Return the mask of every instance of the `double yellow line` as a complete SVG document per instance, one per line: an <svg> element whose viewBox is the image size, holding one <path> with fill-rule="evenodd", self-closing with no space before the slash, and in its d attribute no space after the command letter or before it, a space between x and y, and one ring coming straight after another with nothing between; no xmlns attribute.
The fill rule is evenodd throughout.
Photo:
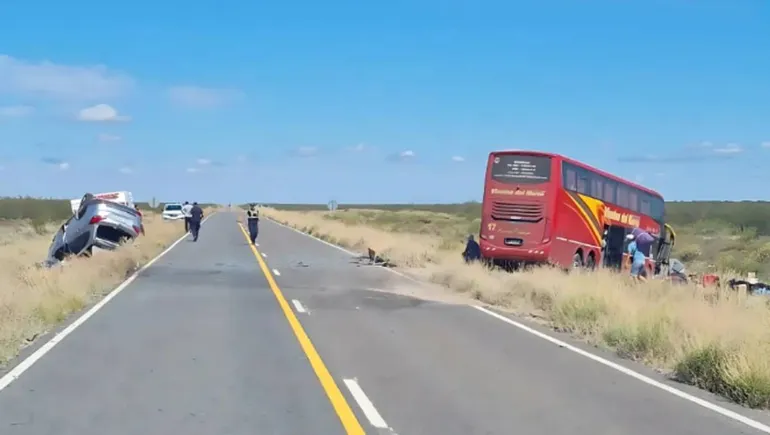
<svg viewBox="0 0 770 435"><path fill-rule="evenodd" d="M347 435L364 435L365 432L345 398L311 341L277 284L269 268L257 249L250 241L248 233L241 224L238 224L267 281L269 286L275 297L292 330L300 344L335 411Z"/></svg>

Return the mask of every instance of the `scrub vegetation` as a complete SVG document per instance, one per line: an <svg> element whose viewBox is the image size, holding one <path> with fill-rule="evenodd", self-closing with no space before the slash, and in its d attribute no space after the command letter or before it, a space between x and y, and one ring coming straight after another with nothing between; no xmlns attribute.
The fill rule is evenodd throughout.
<svg viewBox="0 0 770 435"><path fill-rule="evenodd" d="M333 214L325 210L325 206L273 205L262 210L264 215L305 232L363 254L370 247L404 273L467 297L468 302L481 302L550 326L630 359L643 362L666 372L671 376L751 407L770 408L770 320L770 309L766 296L753 296L726 288L701 288L696 285L676 286L657 280L635 285L628 276L602 271L566 274L550 268L540 268L512 274L463 263L461 255L465 236L478 233L480 206L476 203L446 205L341 205ZM756 270L760 279L770 279L770 202L677 202L667 204L667 218L679 235L673 256L683 261L691 271L720 273L725 278Z"/></svg>
<svg viewBox="0 0 770 435"><path fill-rule="evenodd" d="M158 213L159 209L151 209L148 204L138 204L143 214L146 233L131 244L114 251L96 251L91 259L70 259L62 267L44 268L38 265L46 257L51 239L61 223L71 215L69 201L28 198L6 198L0 200L0 288L0 368L22 349L66 319L72 314L99 300L125 278L184 234L183 222L164 222ZM208 208L205 212L211 213L214 209Z"/></svg>

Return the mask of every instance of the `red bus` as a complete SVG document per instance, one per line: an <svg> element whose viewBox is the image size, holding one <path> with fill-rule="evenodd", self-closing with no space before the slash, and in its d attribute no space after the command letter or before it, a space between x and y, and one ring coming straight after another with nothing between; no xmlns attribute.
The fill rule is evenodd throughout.
<svg viewBox="0 0 770 435"><path fill-rule="evenodd" d="M522 264L549 263L566 268L584 267L591 269L601 264L608 267L623 268L625 264L626 235L638 227L658 237L671 229L664 222L665 215L664 200L657 192L558 154L533 151L500 151L490 153L486 173L479 241L483 258L494 263L517 267ZM650 257L647 273L651 274L654 263ZM651 253L658 252L659 246L654 246Z"/></svg>

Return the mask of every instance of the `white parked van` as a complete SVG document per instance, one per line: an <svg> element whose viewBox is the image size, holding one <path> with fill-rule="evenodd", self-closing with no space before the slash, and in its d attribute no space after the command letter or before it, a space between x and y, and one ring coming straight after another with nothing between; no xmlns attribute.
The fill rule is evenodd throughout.
<svg viewBox="0 0 770 435"><path fill-rule="evenodd" d="M178 203L169 203L165 204L162 212L162 218L165 220L176 220L183 219L184 215L182 211L182 204Z"/></svg>

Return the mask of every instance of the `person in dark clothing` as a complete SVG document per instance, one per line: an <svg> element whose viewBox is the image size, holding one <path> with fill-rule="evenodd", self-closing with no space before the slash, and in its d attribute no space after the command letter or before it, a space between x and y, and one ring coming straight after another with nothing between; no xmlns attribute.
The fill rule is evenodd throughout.
<svg viewBox="0 0 770 435"><path fill-rule="evenodd" d="M479 244L474 240L474 235L469 235L467 241L466 248L462 254L467 264L477 260L481 260L481 252Z"/></svg>
<svg viewBox="0 0 770 435"><path fill-rule="evenodd" d="M190 231L193 236L193 241L197 242L200 228L204 213L200 206L199 206L197 202L193 202L193 205L190 211Z"/></svg>
<svg viewBox="0 0 770 435"><path fill-rule="evenodd" d="M256 208L256 204L251 204L249 210L247 210L247 221L250 238L251 243L255 245L258 234L259 212L260 211Z"/></svg>

